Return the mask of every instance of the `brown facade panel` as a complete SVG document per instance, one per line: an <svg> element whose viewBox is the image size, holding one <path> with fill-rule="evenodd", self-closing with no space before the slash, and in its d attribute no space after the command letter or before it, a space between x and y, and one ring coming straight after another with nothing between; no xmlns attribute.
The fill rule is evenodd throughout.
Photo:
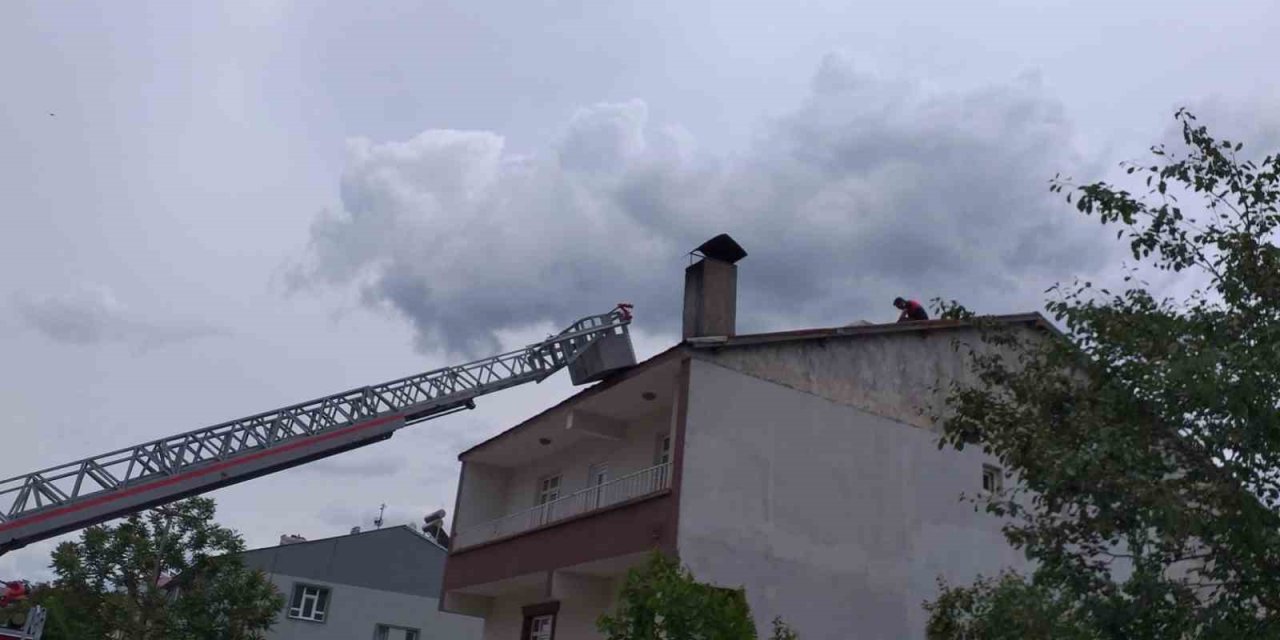
<svg viewBox="0 0 1280 640"><path fill-rule="evenodd" d="M675 534L676 500L673 494L667 493L616 508L590 514L510 538L451 553L446 564L444 579L445 591L538 572L542 572L602 559L654 549L675 553Z"/></svg>

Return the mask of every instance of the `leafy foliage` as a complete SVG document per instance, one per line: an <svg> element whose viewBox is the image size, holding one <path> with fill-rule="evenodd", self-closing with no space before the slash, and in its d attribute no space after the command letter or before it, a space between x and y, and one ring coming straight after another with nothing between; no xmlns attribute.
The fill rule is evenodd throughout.
<svg viewBox="0 0 1280 640"><path fill-rule="evenodd" d="M1006 572L993 579L980 577L974 584L966 588L952 588L940 579L942 595L934 602L925 604L930 616L927 637L961 640L1093 640L1101 636L1090 632L1088 625L1081 622L1081 612L1070 597L1064 597L1062 591L1029 583L1016 573Z"/></svg>
<svg viewBox="0 0 1280 640"><path fill-rule="evenodd" d="M783 621L781 617L775 617L772 622L773 628L773 633L770 640L799 640L799 636Z"/></svg>
<svg viewBox="0 0 1280 640"><path fill-rule="evenodd" d="M214 523L215 503L208 498L193 498L128 517L118 525L91 527L83 531L78 541L61 543L52 554L55 583L39 591L36 597L50 612L45 634L51 640L62 638L106 638L115 634L136 640L247 640L261 638L283 606L283 599L263 574L244 568L236 554L245 549L238 533Z"/></svg>
<svg viewBox="0 0 1280 640"><path fill-rule="evenodd" d="M1238 157L1242 144L1216 140L1186 111L1176 113L1184 144L1176 151L1154 146L1150 165L1126 165L1128 173L1144 177L1150 191L1140 196L1103 182L1078 186L1058 179L1051 184L1083 213L1115 227L1141 268L1174 276L1184 295L1160 298L1130 269L1117 293L1084 281L1056 288L1047 309L1066 329L1065 339L1049 339L988 325L983 348L970 351L978 384L953 386L943 446L979 446L999 459L1012 474L1006 490L985 503L986 510L1010 518L1004 530L1009 541L1036 563L1029 577L1010 574L964 587L947 587L929 609L931 638L1280 638L1280 253L1275 244L1280 196L1280 155L1270 155L1256 162Z"/></svg>
<svg viewBox="0 0 1280 640"><path fill-rule="evenodd" d="M673 560L655 551L645 565L629 572L619 596L619 602L615 613L601 616L597 627L607 640L753 640L757 635L743 591L724 589L697 583L687 570ZM778 617L774 622L774 640L797 640L797 636Z"/></svg>
<svg viewBox="0 0 1280 640"><path fill-rule="evenodd" d="M45 608L47 613L43 635L43 640L69 640L79 638L105 637L106 630L98 621L98 616L82 614L101 604L70 587L59 587L49 583L41 583L33 587L31 603Z"/></svg>

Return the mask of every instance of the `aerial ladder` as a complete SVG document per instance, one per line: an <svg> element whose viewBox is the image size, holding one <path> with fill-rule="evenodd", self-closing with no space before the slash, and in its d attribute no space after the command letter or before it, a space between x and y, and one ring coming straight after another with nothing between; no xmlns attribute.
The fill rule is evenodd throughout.
<svg viewBox="0 0 1280 640"><path fill-rule="evenodd" d="M473 408L478 397L530 382L539 382L568 366L574 384L590 383L636 363L628 330L632 305L620 304L608 313L585 317L545 340L511 352L348 391L152 441L0 481L0 554L42 540L124 515L386 440L406 426Z"/></svg>

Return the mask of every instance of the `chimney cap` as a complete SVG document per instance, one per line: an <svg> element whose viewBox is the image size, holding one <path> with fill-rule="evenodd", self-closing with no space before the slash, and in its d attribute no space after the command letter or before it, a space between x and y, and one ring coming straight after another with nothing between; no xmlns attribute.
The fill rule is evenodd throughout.
<svg viewBox="0 0 1280 640"><path fill-rule="evenodd" d="M747 256L747 252L730 236L726 233L722 233L701 244L691 253L700 254L705 257L733 264Z"/></svg>

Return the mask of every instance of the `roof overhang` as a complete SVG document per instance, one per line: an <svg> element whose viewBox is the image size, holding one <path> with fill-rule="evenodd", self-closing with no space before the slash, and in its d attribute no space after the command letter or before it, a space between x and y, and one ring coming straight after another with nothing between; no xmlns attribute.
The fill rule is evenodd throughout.
<svg viewBox="0 0 1280 640"><path fill-rule="evenodd" d="M836 327L731 336L709 336L688 339L684 344L693 348L724 348L792 341L894 334L946 331L979 327L984 323L1011 325L1022 324L1060 336L1061 332L1040 313L1016 314L985 316L961 320L945 319L877 324L865 324Z"/></svg>
<svg viewBox="0 0 1280 640"><path fill-rule="evenodd" d="M593 438L618 439L624 423L669 409L674 386L669 383L676 376L680 359L685 353L679 344L663 352L575 394L561 402L460 453L459 460L504 465L526 462L528 452L537 451L539 456L560 450L574 443ZM520 451L519 458L511 459L498 450Z"/></svg>
<svg viewBox="0 0 1280 640"><path fill-rule="evenodd" d="M1040 313L1030 313L984 316L961 320L945 319L877 324L868 324L778 332L691 338L579 392L526 420L462 452L459 460L483 462L479 453L502 443L527 445L514 447L526 451L541 438L546 437L552 441L546 448L547 453L560 448L551 433L562 435L561 444L570 444L579 434L570 434L575 412L581 416L580 425L600 415L604 421L594 421L607 431L607 418L616 412L610 407L617 402L629 402L630 398L621 399L604 397L612 389L628 382L654 376L665 379L681 360L700 350L731 348L799 341L911 334L976 328L985 323L1026 326L1058 336L1063 334Z"/></svg>

